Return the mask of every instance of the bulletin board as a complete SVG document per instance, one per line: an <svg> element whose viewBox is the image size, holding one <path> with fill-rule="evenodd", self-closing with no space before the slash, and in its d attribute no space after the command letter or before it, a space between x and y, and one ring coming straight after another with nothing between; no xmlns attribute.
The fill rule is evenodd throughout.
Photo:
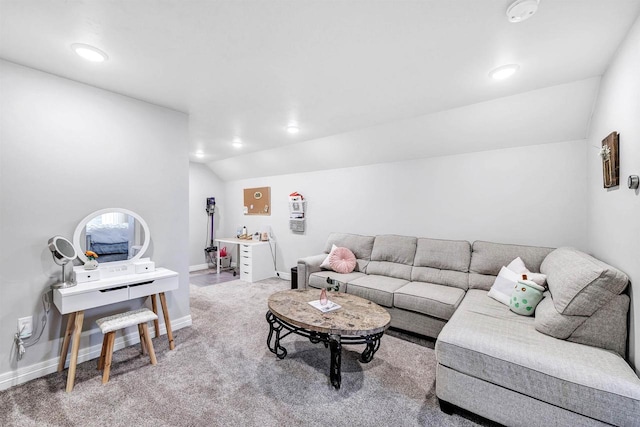
<svg viewBox="0 0 640 427"><path fill-rule="evenodd" d="M256 188L248 188L244 189L244 215L265 215L270 216L271 212L270 195L270 187L260 187Z"/></svg>

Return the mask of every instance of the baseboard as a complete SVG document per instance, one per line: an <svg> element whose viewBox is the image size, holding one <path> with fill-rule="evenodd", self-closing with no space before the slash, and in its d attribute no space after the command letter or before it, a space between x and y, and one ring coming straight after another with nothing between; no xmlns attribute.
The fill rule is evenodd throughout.
<svg viewBox="0 0 640 427"><path fill-rule="evenodd" d="M57 356L48 360L40 362L27 366L21 367L16 370L0 374L0 390L5 390L15 386L57 371L59 361L61 357ZM100 356L102 344L98 344L84 348L80 348L78 355L78 363L94 359ZM140 342L138 332L135 331L123 336L117 336L114 345L114 351ZM172 331L176 331L185 327L191 326L192 322L191 316L189 315L171 321ZM93 335L94 333L101 334L99 328L95 328L81 333L81 343L84 337ZM166 327L164 323L160 323L160 335L166 335ZM67 356L67 367L71 357ZM153 326L149 329L153 330Z"/></svg>
<svg viewBox="0 0 640 427"><path fill-rule="evenodd" d="M199 271L201 270L205 270L209 268L209 264L205 263L206 264L202 264L189 266L189 272Z"/></svg>
<svg viewBox="0 0 640 427"><path fill-rule="evenodd" d="M286 272L276 271L277 276L282 279L291 281L291 274L290 272Z"/></svg>

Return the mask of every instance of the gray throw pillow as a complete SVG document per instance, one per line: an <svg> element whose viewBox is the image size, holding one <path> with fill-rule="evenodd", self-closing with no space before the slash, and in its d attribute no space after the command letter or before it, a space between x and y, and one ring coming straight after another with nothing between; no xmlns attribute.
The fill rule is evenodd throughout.
<svg viewBox="0 0 640 427"><path fill-rule="evenodd" d="M551 295L547 292L542 302L537 306L535 314L535 329L539 332L561 339L614 351L624 358L626 350L627 328L627 316L629 305L629 297L625 295L618 295L598 310L591 316L573 316L560 314L555 308Z"/></svg>
<svg viewBox="0 0 640 427"><path fill-rule="evenodd" d="M616 296L623 292L628 283L628 277L617 269L585 253L573 248L563 247L555 250L548 255L541 264L540 272L547 275L547 281L556 310L561 314L576 316L589 316Z"/></svg>

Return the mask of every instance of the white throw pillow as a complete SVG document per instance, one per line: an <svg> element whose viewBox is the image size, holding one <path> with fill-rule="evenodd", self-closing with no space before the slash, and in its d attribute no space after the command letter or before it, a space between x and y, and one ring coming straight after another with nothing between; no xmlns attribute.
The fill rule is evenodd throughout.
<svg viewBox="0 0 640 427"><path fill-rule="evenodd" d="M511 294L517 281L521 278L520 274L514 272L508 268L503 266L500 271L495 281L488 294L488 296L508 306L511 298Z"/></svg>
<svg viewBox="0 0 640 427"><path fill-rule="evenodd" d="M518 257L512 261L506 268L513 272L517 274L524 274L529 273L529 271L520 257Z"/></svg>
<svg viewBox="0 0 640 427"><path fill-rule="evenodd" d="M528 279L540 286L545 287L546 279L546 275L539 273L533 273L529 271L520 257L515 258L506 268L520 275L517 280L521 279L521 274L526 274Z"/></svg>
<svg viewBox="0 0 640 427"><path fill-rule="evenodd" d="M516 257L507 267L502 267L493 285L488 294L487 295L508 306L511 298L511 294L517 281L521 279L523 274L526 274L528 279L541 286L544 287L546 280L546 275L539 273L531 273L526 267L520 257Z"/></svg>
<svg viewBox="0 0 640 427"><path fill-rule="evenodd" d="M321 262L320 268L329 270L333 270L332 269L330 265L330 259L331 255L337 248L338 247L334 244L333 244L330 252L322 263Z"/></svg>

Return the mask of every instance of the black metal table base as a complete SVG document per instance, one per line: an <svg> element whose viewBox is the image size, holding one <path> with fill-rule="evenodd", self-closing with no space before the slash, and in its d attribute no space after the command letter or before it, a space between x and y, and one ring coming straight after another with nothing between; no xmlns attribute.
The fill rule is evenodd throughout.
<svg viewBox="0 0 640 427"><path fill-rule="evenodd" d="M300 327L295 326L275 316L271 311L267 311L266 315L266 319L270 326L267 342L269 350L273 353L280 359L284 359L287 354L287 350L281 345L280 341L284 338L292 333L308 338L314 344L322 342L325 346L330 348L331 353L330 366L330 380L332 385L338 390L341 385L341 358L342 344L366 344L365 350L361 353L360 360L363 363L369 363L380 346L380 340L384 332L363 336L343 336L336 334L331 334L316 332Z"/></svg>

